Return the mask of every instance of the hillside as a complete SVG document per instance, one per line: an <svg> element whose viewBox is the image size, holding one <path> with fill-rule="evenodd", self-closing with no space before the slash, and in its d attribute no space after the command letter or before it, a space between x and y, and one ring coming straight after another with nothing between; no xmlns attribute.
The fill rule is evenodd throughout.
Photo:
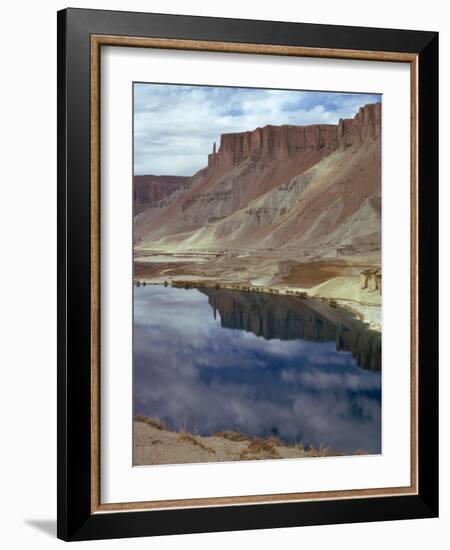
<svg viewBox="0 0 450 550"><path fill-rule="evenodd" d="M357 267L351 276L359 277L360 268L379 268L381 263L381 104L370 104L361 108L353 119L340 120L337 125L283 126L267 126L243 133L222 134L218 150L215 143L206 167L187 179L179 189L135 216L135 255L148 261L152 254L210 255L202 265L190 265L185 257L177 271L160 269L159 274L217 277L219 273L228 280L245 281L254 284L278 284L286 280L302 264L321 261ZM292 279L292 286L303 286Z"/></svg>
<svg viewBox="0 0 450 550"><path fill-rule="evenodd" d="M179 176L166 176L144 175L138 175L133 177L133 203L135 215L149 208L153 207L155 203L162 201L177 190L181 188L190 178Z"/></svg>
<svg viewBox="0 0 450 550"><path fill-rule="evenodd" d="M208 166L186 181L183 188L158 207L147 210L136 218L135 233L140 248L165 248L169 244L185 250L237 248L297 247L308 253L312 248L314 256L332 256L379 250L380 243L381 147L381 112L379 103L362 108L354 119L342 121L337 125L263 127L251 132L222 135L219 150L209 155Z"/></svg>

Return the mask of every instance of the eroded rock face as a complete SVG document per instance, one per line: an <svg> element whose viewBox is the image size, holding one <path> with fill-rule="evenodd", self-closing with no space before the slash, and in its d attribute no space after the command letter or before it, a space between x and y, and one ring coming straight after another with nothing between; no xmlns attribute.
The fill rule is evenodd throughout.
<svg viewBox="0 0 450 550"><path fill-rule="evenodd" d="M370 292L374 292L376 291L381 292L381 269L377 268L378 269L367 269L361 272L360 277L361 289L366 290Z"/></svg>
<svg viewBox="0 0 450 550"><path fill-rule="evenodd" d="M208 156L208 166L210 170L231 168L242 162L245 158L250 157L254 160L261 157L278 161L290 158L303 151L308 152L320 151L327 154L335 150L338 144L337 137L337 126L329 125L291 126L292 125L274 126L269 125L262 128L258 128L253 131L238 133L222 134L219 149L216 153L214 144L213 153Z"/></svg>
<svg viewBox="0 0 450 550"><path fill-rule="evenodd" d="M381 135L381 104L371 104L361 107L357 115L352 119L341 119L338 125L337 138L339 147L349 147L354 145L358 146L370 139L375 139Z"/></svg>
<svg viewBox="0 0 450 550"><path fill-rule="evenodd" d="M249 132L221 134L220 148L216 152L216 142L213 146L213 152L208 155L208 170L212 170L233 168L248 157L256 158L261 157L278 160L288 159L302 151L307 152L319 151L328 155L339 147L348 147L354 145L360 145L367 140L377 138L381 132L381 104L370 104L360 108L356 116L352 119L341 119L337 125L319 125L297 126L290 125L276 126L269 125Z"/></svg>
<svg viewBox="0 0 450 550"><path fill-rule="evenodd" d="M179 176L165 176L143 175L133 177L133 191L134 213L136 214L150 207L155 203L164 199L183 186L187 184L190 178Z"/></svg>
<svg viewBox="0 0 450 550"><path fill-rule="evenodd" d="M286 258L327 258L376 255L381 247L381 105L364 105L353 119L341 120L338 125L282 126L268 126L247 132L222 135L219 147L214 144L206 167L192 176L187 185L137 216L135 220L135 238L140 247L186 250L286 250Z"/></svg>

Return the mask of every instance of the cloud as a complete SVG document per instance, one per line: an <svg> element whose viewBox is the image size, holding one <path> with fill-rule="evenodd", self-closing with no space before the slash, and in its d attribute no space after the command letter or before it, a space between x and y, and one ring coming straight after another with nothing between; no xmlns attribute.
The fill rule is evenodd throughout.
<svg viewBox="0 0 450 550"><path fill-rule="evenodd" d="M296 91L201 86L134 83L134 174L141 174L190 176L207 164L207 155L211 152L214 141L218 145L222 133L247 131L270 124L276 125L287 124L301 125L322 123L335 125L340 118L352 118L361 106L381 100L381 96L364 94Z"/></svg>

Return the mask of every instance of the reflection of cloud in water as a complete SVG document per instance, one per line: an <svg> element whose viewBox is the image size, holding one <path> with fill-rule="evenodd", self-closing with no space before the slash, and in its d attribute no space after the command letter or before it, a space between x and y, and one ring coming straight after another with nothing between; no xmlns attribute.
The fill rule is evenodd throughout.
<svg viewBox="0 0 450 550"><path fill-rule="evenodd" d="M322 443L335 449L352 451L360 448L370 452L379 452L381 445L381 409L380 374L357 368L350 352L336 352L336 342L318 342L302 340L267 340L250 332L220 327L220 318L214 319L206 296L198 291L149 286L135 289L134 355L134 412L161 418L171 428L188 430L206 435L224 429L237 428L251 435L277 434L286 441L297 441L318 446Z"/></svg>

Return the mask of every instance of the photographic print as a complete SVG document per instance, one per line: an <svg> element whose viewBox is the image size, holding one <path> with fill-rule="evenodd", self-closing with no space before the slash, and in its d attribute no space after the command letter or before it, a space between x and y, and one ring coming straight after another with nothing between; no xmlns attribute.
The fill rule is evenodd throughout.
<svg viewBox="0 0 450 550"><path fill-rule="evenodd" d="M133 87L133 466L151 465L381 454L381 421L382 269L381 258L381 146L382 96L358 93L161 84L134 82Z"/></svg>
<svg viewBox="0 0 450 550"><path fill-rule="evenodd" d="M68 8L58 12L58 385L58 458L57 535L64 540L88 540L438 517L438 200L438 32L376 28Z"/></svg>

